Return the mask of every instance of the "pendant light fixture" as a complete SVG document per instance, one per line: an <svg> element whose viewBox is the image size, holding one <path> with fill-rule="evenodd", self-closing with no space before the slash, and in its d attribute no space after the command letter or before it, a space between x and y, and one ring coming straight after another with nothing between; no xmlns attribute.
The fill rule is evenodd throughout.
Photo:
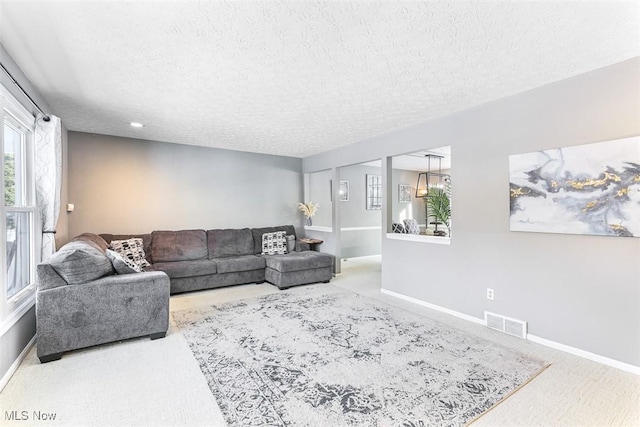
<svg viewBox="0 0 640 427"><path fill-rule="evenodd" d="M429 196L429 192L431 188L436 187L442 188L443 186L442 179L443 181L442 168L442 162L443 156L432 154L426 154L424 158L427 158L427 171L419 173L418 178L415 197L418 198L425 198ZM435 169L436 162L437 164L437 169L432 171L432 162Z"/></svg>

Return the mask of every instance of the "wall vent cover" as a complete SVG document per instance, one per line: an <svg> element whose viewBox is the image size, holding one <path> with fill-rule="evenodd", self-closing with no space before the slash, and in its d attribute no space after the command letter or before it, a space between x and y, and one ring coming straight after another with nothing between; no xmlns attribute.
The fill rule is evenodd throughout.
<svg viewBox="0 0 640 427"><path fill-rule="evenodd" d="M520 320L511 318L501 315L485 311L485 323L487 327L504 333L522 338L526 338L527 332L527 323Z"/></svg>

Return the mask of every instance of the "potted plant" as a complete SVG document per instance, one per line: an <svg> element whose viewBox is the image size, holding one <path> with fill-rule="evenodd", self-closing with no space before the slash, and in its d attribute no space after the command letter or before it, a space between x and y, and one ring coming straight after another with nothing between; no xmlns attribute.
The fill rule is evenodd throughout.
<svg viewBox="0 0 640 427"><path fill-rule="evenodd" d="M311 218L315 215L319 208L319 204L314 203L311 201L306 203L302 203L302 202L298 204L298 209L301 210L306 218L307 226L311 226L312 222Z"/></svg>
<svg viewBox="0 0 640 427"><path fill-rule="evenodd" d="M436 231L433 235L444 236L450 233L450 217L451 215L450 200L448 189L434 187L429 189L429 195L425 199L425 208L427 219L427 226L429 222L429 217L431 217L435 220L436 226ZM439 223L444 224L447 229L447 233L437 231L437 226Z"/></svg>

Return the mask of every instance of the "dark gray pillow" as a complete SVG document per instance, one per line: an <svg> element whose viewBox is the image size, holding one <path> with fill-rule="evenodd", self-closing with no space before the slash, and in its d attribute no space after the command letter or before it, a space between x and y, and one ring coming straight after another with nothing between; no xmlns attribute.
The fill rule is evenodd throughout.
<svg viewBox="0 0 640 427"><path fill-rule="evenodd" d="M86 242L80 241L71 241L65 245L57 252L52 255L48 262L57 273L70 285L84 283L92 281L104 276L114 274L113 266L107 256L94 246Z"/></svg>
<svg viewBox="0 0 640 427"><path fill-rule="evenodd" d="M287 252L290 253L294 252L295 251L296 241L295 235L288 235L286 236L287 246Z"/></svg>
<svg viewBox="0 0 640 427"><path fill-rule="evenodd" d="M393 222L392 225L392 232L395 233L405 234L406 232L405 226L401 223Z"/></svg>
<svg viewBox="0 0 640 427"><path fill-rule="evenodd" d="M118 252L108 249L107 248L106 254L118 274L126 274L139 273L142 271L140 266L127 258L122 257Z"/></svg>

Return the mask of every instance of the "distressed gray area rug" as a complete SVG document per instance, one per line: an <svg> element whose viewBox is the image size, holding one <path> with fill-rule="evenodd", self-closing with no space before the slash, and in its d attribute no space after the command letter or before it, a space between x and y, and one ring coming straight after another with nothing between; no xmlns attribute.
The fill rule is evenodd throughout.
<svg viewBox="0 0 640 427"><path fill-rule="evenodd" d="M545 363L432 320L330 285L315 285L302 287L262 297L198 309L175 312L173 317L187 341L229 425L238 426L458 426L471 421L546 368Z"/></svg>

